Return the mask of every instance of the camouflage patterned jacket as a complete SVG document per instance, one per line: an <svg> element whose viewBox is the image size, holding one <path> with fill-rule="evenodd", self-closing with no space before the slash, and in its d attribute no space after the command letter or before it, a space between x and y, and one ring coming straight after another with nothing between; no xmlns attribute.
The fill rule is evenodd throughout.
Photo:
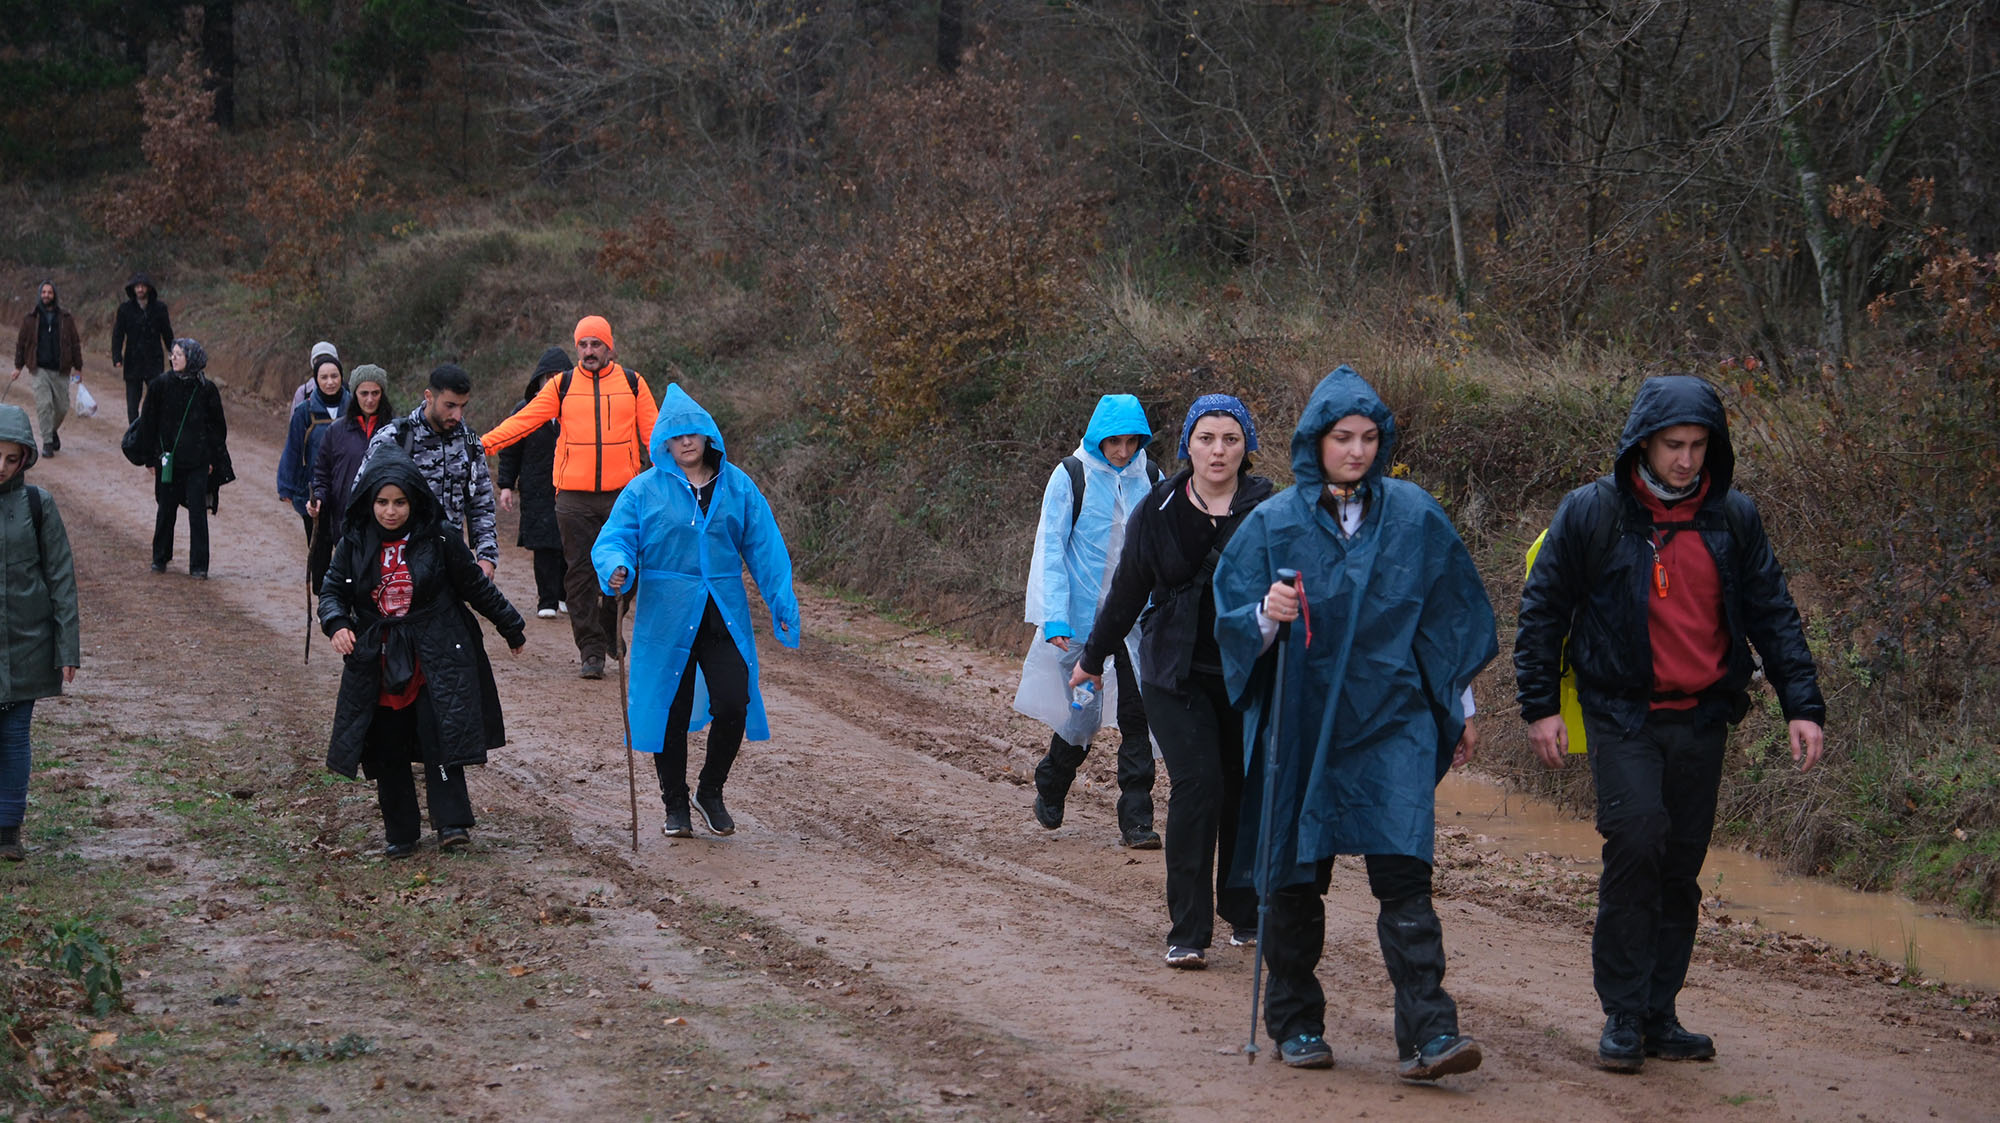
<svg viewBox="0 0 2000 1123"><path fill-rule="evenodd" d="M447 433L439 434L424 419L421 404L409 414L389 421L378 427L356 476L357 481L377 452L390 445L399 446L411 457L440 503L444 518L461 529L468 529L475 558L497 564L499 557L496 527L496 505L484 448L476 432L463 423Z"/></svg>

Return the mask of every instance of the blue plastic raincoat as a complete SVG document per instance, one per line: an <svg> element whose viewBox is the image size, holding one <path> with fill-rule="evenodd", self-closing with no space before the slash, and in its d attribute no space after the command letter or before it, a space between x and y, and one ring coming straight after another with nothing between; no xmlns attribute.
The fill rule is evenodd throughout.
<svg viewBox="0 0 2000 1123"><path fill-rule="evenodd" d="M1152 433L1139 399L1127 393L1101 396L1074 456L1083 466L1084 484L1081 511L1077 508L1069 471L1058 463L1045 488L1025 599L1026 621L1038 626L1024 664L1014 708L1044 723L1071 744L1087 744L1107 714L1116 714L1115 679L1106 678L1103 693L1088 710L1072 710L1068 678L1082 652L1121 548L1125 528L1134 509L1149 494L1154 482L1145 450ZM1099 448L1108 437L1141 435L1141 447L1123 468L1113 467ZM1137 676L1136 629L1122 647ZM1046 643L1049 637L1069 637L1073 640L1066 654Z"/></svg>
<svg viewBox="0 0 2000 1123"><path fill-rule="evenodd" d="M708 599L714 599L749 670L750 696L746 733L748 740L769 740L770 730L758 683L758 664L743 573L746 566L772 613L773 631L786 648L800 646L800 616L789 555L768 503L750 478L726 459L722 437L712 417L675 383L662 396L650 443L653 466L625 485L592 549L592 561L606 594L611 573L626 567L637 598L631 650L628 707L633 750L659 753L667 730L667 714L689 660L690 649ZM692 486L666 446L669 438L687 434L706 435L715 454L722 457L708 513L702 514ZM689 729L698 730L710 721L707 688L698 676Z"/></svg>
<svg viewBox="0 0 2000 1123"><path fill-rule="evenodd" d="M1473 562L1445 512L1421 486L1384 476L1395 442L1394 417L1367 382L1345 365L1326 377L1313 392L1291 443L1296 483L1252 511L1234 536L1217 567L1214 588L1226 682L1235 704L1246 711L1245 758L1250 764L1232 881L1265 891L1312 880L1316 862L1337 854L1398 854L1432 860L1435 786L1447 770L1465 721L1461 692L1497 652L1495 617ZM1342 418L1358 414L1374 420L1382 433L1377 457L1361 484L1367 513L1350 539L1319 502L1325 483L1318 442ZM1300 571L1311 627L1293 623L1286 656L1284 703L1276 746L1266 744L1277 647L1264 653L1257 608L1281 567ZM1263 876L1254 876L1266 747L1277 770L1270 819L1271 861Z"/></svg>

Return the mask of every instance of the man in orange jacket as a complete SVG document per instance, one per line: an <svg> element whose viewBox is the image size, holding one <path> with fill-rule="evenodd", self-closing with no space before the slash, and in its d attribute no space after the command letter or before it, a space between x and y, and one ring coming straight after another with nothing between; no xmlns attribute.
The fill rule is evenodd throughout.
<svg viewBox="0 0 2000 1123"><path fill-rule="evenodd" d="M600 599L598 577L591 563L591 550L622 488L646 467L645 458L658 411L655 399L644 379L616 362L612 330L603 316L589 315L579 321L573 334L580 361L575 369L547 381L533 399L484 435L485 450L495 454L555 419L560 429L554 464L555 512L568 566L565 587L573 635L580 654L582 679L600 679L617 629L615 609Z"/></svg>

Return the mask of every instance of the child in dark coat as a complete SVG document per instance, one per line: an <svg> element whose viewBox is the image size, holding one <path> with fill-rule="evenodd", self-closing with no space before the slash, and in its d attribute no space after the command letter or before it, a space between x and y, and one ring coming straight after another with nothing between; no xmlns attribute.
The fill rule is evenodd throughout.
<svg viewBox="0 0 2000 1123"><path fill-rule="evenodd" d="M342 534L320 590L319 615L323 630L345 661L327 759L328 769L352 779L362 769L377 785L390 859L415 854L422 826L409 765L423 767L430 818L442 850L466 846L474 820L462 769L486 762L488 750L506 743L497 690L470 605L489 619L516 655L525 644L525 621L480 569L460 533L441 519L437 503L413 461L393 448L371 461L352 491Z"/></svg>

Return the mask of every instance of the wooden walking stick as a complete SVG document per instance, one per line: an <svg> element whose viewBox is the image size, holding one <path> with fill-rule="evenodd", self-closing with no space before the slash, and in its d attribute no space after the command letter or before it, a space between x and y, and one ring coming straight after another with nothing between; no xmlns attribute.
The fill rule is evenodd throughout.
<svg viewBox="0 0 2000 1123"><path fill-rule="evenodd" d="M623 632L624 598L605 598L611 601L614 612L614 638L617 657L620 712L623 724L625 753L628 767L628 791L630 803L630 825L631 847L635 855L638 850L638 822L636 792L636 767L633 760L633 751L627 692L627 662L629 655L629 644L625 641Z"/></svg>
<svg viewBox="0 0 2000 1123"><path fill-rule="evenodd" d="M312 559L316 554L324 522L323 514L314 518L312 534L310 538L306 563L307 589L307 608L304 644L304 663L309 666L316 614L316 591L313 587L312 576Z"/></svg>

